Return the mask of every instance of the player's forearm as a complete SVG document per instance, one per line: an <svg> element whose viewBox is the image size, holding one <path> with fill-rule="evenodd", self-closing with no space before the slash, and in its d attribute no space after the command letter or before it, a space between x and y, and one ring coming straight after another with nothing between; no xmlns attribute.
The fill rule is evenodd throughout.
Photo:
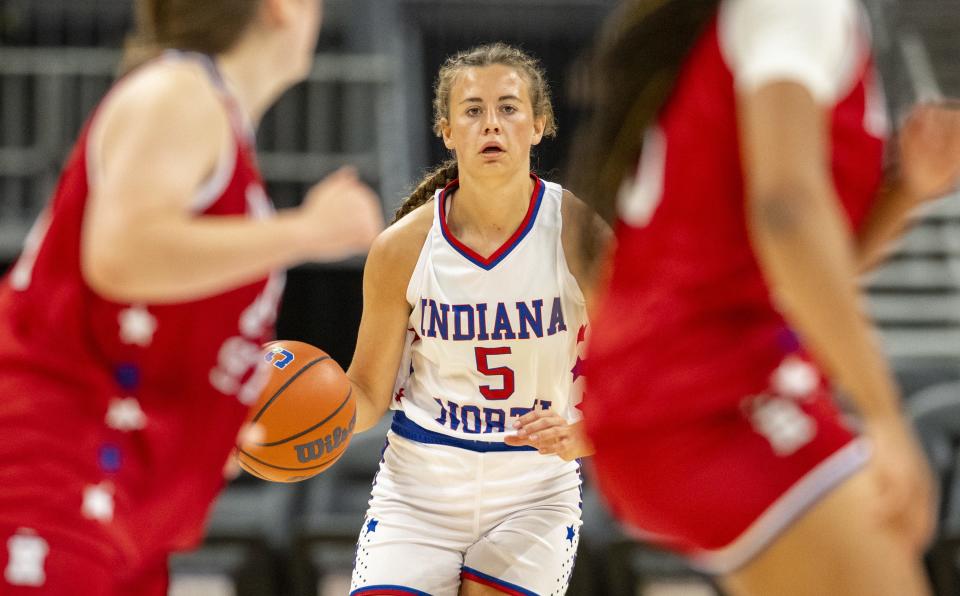
<svg viewBox="0 0 960 596"><path fill-rule="evenodd" d="M348 372L353 390L353 394L356 406L356 423L354 432L357 433L363 432L377 425L380 420L389 407L389 399L385 400L376 400L371 395L371 390L365 386L362 382L355 378L350 376L349 370Z"/></svg>
<svg viewBox="0 0 960 596"><path fill-rule="evenodd" d="M104 224L84 235L82 259L84 276L92 288L108 298L122 302L168 303L195 300L255 281L273 270L289 266L306 257L304 232L291 214L282 214L273 219L257 221L238 216L209 216L194 218L173 218L151 222L140 222L135 226L120 222Z"/></svg>
<svg viewBox="0 0 960 596"><path fill-rule="evenodd" d="M785 196L753 201L749 217L753 244L761 266L781 310L805 343L841 386L848 390L864 414L882 416L895 413L898 406L895 385L864 311L855 280L855 256L835 197L830 192L807 192L793 197Z"/></svg>
<svg viewBox="0 0 960 596"><path fill-rule="evenodd" d="M884 258L895 240L905 232L917 205L921 202L919 198L908 192L895 175L890 175L886 180L880 193L873 205L856 237L858 271L865 272L879 264Z"/></svg>
<svg viewBox="0 0 960 596"><path fill-rule="evenodd" d="M570 424L573 435L572 435L574 446L572 450L575 458L590 456L595 453L595 448L589 439L586 433L585 424L582 421Z"/></svg>

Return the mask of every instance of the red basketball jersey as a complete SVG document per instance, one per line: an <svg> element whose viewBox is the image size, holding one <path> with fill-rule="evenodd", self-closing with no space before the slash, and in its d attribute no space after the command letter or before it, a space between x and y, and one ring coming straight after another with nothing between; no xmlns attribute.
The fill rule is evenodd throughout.
<svg viewBox="0 0 960 596"><path fill-rule="evenodd" d="M129 546L137 556L191 545L200 538L207 509L223 484L222 470L248 407L259 391L253 374L262 342L272 337L283 281L282 274L185 304L120 304L100 297L85 282L79 270L82 224L95 164L88 160L88 123L68 159L51 202L31 234L21 258L0 285L0 434L0 521L34 526L39 533L70 534L79 541ZM254 156L252 137L208 58L174 53L164 59L197 59L208 67L234 123L234 146L222 156L216 171L194 201L196 215L268 217L274 210L264 191ZM38 523L21 512L44 510L47 519Z"/></svg>
<svg viewBox="0 0 960 596"><path fill-rule="evenodd" d="M797 340L775 306L749 241L738 136L736 93L747 74L738 71L737 47L747 33L771 39L780 33L763 30L771 3L722 2L720 14L692 50L656 126L647 133L636 179L621 192L612 278L597 310L590 349L586 415L592 429L599 433L617 429L634 429L731 407L741 398L766 387L772 371L787 353L800 349ZM817 97L829 116L830 166L834 184L851 227L858 227L868 211L881 181L881 160L887 123L883 95L871 61L869 32L855 2L839 2L829 10L846 11L846 22L837 24L838 61L827 67L831 90ZM758 54L756 45L744 57L769 73L779 56ZM808 67L784 66L788 80ZM783 60L807 60L804 51ZM824 2L809 10L822 10ZM754 7L754 14L740 14Z"/></svg>

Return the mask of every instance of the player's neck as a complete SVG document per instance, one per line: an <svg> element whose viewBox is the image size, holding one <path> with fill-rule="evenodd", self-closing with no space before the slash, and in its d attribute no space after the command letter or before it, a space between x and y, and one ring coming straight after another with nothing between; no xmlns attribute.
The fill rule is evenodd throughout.
<svg viewBox="0 0 960 596"><path fill-rule="evenodd" d="M455 194L447 215L447 224L453 232L462 241L466 241L466 236L472 236L478 239L496 244L505 240L513 233L523 220L527 212L534 184L527 171L521 171L506 179L474 178L464 171L460 176L460 185Z"/></svg>
<svg viewBox="0 0 960 596"><path fill-rule="evenodd" d="M254 43L241 41L235 47L224 53L217 56L217 63L227 85L255 126L257 125L265 112L289 86L277 73L276 65L266 59L270 54Z"/></svg>

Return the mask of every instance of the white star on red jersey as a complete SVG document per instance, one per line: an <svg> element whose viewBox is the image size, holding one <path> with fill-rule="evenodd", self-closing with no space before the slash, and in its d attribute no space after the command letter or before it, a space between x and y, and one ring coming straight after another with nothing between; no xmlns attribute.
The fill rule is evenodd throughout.
<svg viewBox="0 0 960 596"><path fill-rule="evenodd" d="M799 358L789 357L783 361L773 374L773 388L779 393L786 396L796 398L806 396L816 388L819 382L819 377L814 367Z"/></svg>
<svg viewBox="0 0 960 596"><path fill-rule="evenodd" d="M44 563L50 549L47 541L28 528L19 528L17 532L7 540L8 563L4 573L4 577L7 583L13 586L19 586L42 587L45 583L46 577L44 567Z"/></svg>
<svg viewBox="0 0 960 596"><path fill-rule="evenodd" d="M120 338L123 343L147 348L152 342L153 336L157 328L157 320L144 306L132 306L119 313L118 320L120 327Z"/></svg>
<svg viewBox="0 0 960 596"><path fill-rule="evenodd" d="M114 512L114 503L112 491L112 486L108 483L101 483L97 485L89 485L84 489L82 510L83 515L90 519L106 522L112 520Z"/></svg>
<svg viewBox="0 0 960 596"><path fill-rule="evenodd" d="M109 405L105 420L106 425L114 430L125 431L140 430L146 426L146 417L140 406L138 401L133 397L129 397L124 399L114 398Z"/></svg>

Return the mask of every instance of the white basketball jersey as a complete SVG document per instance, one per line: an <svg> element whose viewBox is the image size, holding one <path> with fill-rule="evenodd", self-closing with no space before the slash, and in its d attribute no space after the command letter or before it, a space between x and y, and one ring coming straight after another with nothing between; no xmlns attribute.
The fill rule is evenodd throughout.
<svg viewBox="0 0 960 596"><path fill-rule="evenodd" d="M525 219L509 240L488 258L477 254L454 237L445 222L457 181L436 193L433 224L427 236L407 289L407 299L412 308L404 356L397 380L392 408L401 411L394 418L455 439L502 443L505 434L512 434L511 420L537 407L552 409L571 421L580 419L575 406L579 401L582 347L587 322L584 297L565 260L561 240L561 186L533 177L534 189Z"/></svg>

